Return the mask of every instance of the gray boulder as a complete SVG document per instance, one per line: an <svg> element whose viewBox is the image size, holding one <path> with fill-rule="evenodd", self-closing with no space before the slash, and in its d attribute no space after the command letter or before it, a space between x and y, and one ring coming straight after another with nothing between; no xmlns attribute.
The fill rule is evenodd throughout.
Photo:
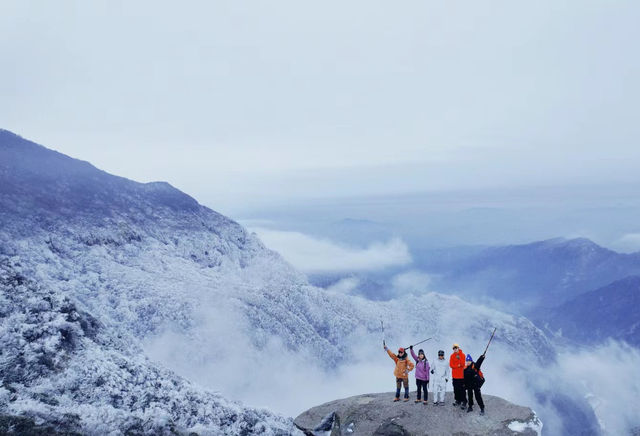
<svg viewBox="0 0 640 436"><path fill-rule="evenodd" d="M341 436L378 435L399 436L422 435L454 435L458 436L471 435L540 435L542 424L532 409L514 404L495 396L483 395L487 414L481 417L479 408L475 405L473 412L468 413L464 410L452 406L453 398L452 393L447 392L445 406L433 406L431 393L427 406L421 403L414 403L415 396L408 402L393 402L393 393L368 394L332 401L305 411L294 420L295 425L308 435L319 436Z"/></svg>

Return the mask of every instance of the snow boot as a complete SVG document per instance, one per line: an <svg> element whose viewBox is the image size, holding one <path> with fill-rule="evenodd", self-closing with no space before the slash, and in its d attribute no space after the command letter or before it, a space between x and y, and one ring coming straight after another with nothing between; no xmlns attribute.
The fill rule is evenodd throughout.
<svg viewBox="0 0 640 436"><path fill-rule="evenodd" d="M480 412L480 415L485 415L485 410L483 407Z"/></svg>
<svg viewBox="0 0 640 436"><path fill-rule="evenodd" d="M467 403L465 402L463 403L461 403L460 408L463 410L467 408Z"/></svg>
<svg viewBox="0 0 640 436"><path fill-rule="evenodd" d="M471 406L470 405L467 409L467 413L471 412L473 411L473 407Z"/></svg>
<svg viewBox="0 0 640 436"><path fill-rule="evenodd" d="M427 399L426 401L425 399L423 402L424 405L427 405L428 403Z"/></svg>
<svg viewBox="0 0 640 436"><path fill-rule="evenodd" d="M413 402L418 403L419 403L423 400L417 399Z"/></svg>
<svg viewBox="0 0 640 436"><path fill-rule="evenodd" d="M399 398L397 397L395 398L394 398L393 402L398 402L399 400Z"/></svg>

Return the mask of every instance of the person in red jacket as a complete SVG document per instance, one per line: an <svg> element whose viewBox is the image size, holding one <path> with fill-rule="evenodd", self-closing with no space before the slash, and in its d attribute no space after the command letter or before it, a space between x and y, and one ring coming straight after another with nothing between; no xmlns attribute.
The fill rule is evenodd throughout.
<svg viewBox="0 0 640 436"><path fill-rule="evenodd" d="M452 370L452 378L455 402L453 405L465 409L467 405L464 376L465 360L466 356L457 343L453 343L453 352L450 357L450 366Z"/></svg>

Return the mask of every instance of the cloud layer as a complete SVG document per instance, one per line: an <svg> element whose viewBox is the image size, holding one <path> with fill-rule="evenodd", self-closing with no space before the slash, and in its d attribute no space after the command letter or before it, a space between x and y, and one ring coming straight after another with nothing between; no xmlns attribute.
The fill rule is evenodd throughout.
<svg viewBox="0 0 640 436"><path fill-rule="evenodd" d="M412 260L408 247L401 239L394 238L386 242L374 242L364 248L338 244L327 239L320 239L298 232L275 230L257 227L252 229L269 248L278 252L290 263L299 270L307 273L350 272L378 270L394 266L408 265Z"/></svg>

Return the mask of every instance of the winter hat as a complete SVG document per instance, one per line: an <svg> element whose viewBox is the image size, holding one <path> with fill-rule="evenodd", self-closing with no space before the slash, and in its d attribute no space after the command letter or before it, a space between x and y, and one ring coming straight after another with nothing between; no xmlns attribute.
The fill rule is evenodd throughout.
<svg viewBox="0 0 640 436"><path fill-rule="evenodd" d="M445 353L444 350L439 350L438 353L439 356L444 356Z"/></svg>
<svg viewBox="0 0 640 436"><path fill-rule="evenodd" d="M425 354L423 350L424 349L419 349L418 354Z"/></svg>
<svg viewBox="0 0 640 436"><path fill-rule="evenodd" d="M405 352L405 349L402 347L401 346L398 350L398 354L399 352L400 354Z"/></svg>
<svg viewBox="0 0 640 436"><path fill-rule="evenodd" d="M473 361L472 356L469 354L467 354L466 357L466 361L474 362Z"/></svg>
<svg viewBox="0 0 640 436"><path fill-rule="evenodd" d="M452 347L453 348L459 348L459 344L458 343L454 343Z"/></svg>

